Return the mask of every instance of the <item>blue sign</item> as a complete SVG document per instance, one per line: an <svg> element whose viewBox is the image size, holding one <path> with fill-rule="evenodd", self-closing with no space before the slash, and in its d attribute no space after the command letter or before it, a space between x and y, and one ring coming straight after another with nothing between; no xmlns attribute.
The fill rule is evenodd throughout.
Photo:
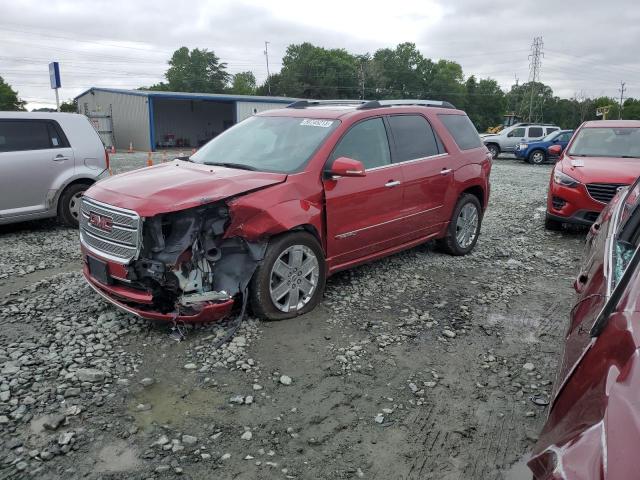
<svg viewBox="0 0 640 480"><path fill-rule="evenodd" d="M52 89L56 89L61 87L59 64L58 62L51 62L49 65L49 71L51 87Z"/></svg>

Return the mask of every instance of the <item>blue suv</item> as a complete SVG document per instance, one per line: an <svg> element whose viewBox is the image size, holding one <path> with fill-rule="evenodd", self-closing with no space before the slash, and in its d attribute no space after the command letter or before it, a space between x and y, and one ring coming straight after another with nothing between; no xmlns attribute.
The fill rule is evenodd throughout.
<svg viewBox="0 0 640 480"><path fill-rule="evenodd" d="M525 160L530 163L537 164L541 164L548 160L553 158L548 151L548 147L555 145L560 145L563 151L569 142L574 130L559 130L549 134L540 140L532 142L522 143L516 145L514 153L517 158Z"/></svg>

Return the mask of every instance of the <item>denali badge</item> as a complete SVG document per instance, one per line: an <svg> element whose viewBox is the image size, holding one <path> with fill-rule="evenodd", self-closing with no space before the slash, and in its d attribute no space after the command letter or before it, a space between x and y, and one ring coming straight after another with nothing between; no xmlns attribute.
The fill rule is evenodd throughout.
<svg viewBox="0 0 640 480"><path fill-rule="evenodd" d="M94 212L89 212L89 223L93 226L104 231L111 232L113 225L113 221L112 217L107 216L98 214Z"/></svg>

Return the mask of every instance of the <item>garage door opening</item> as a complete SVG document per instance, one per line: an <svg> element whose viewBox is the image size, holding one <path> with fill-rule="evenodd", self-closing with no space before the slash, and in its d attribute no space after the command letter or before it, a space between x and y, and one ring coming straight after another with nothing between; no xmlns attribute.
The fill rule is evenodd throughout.
<svg viewBox="0 0 640 480"><path fill-rule="evenodd" d="M188 99L172 99L152 98L150 104L152 122L151 131L152 143L156 149L175 148L198 148L232 126L235 122L236 107L234 102L228 102Z"/></svg>

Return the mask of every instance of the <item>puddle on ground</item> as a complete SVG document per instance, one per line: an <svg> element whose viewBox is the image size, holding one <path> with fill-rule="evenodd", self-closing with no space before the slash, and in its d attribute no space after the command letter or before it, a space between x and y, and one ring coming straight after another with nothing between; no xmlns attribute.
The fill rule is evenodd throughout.
<svg viewBox="0 0 640 480"><path fill-rule="evenodd" d="M139 392L129 406L129 410L136 420L138 426L145 429L154 423L159 424L168 424L175 427L182 424L186 419L210 416L211 412L226 403L227 398L214 388L197 388L188 389L180 385L169 385L159 382ZM152 409L144 411L138 411L137 406L140 404L150 404Z"/></svg>
<svg viewBox="0 0 640 480"><path fill-rule="evenodd" d="M527 463L530 458L530 454L527 454L520 460L514 464L507 470L503 471L503 480L531 480L533 475L530 469L528 468Z"/></svg>
<svg viewBox="0 0 640 480"><path fill-rule="evenodd" d="M540 319L520 316L509 316L497 313L489 313L487 316L487 323L492 326L499 325L503 327L507 331L515 334L514 336L519 342L530 343L538 343L539 341L536 331L540 325Z"/></svg>
<svg viewBox="0 0 640 480"><path fill-rule="evenodd" d="M104 446L98 453L98 460L94 469L99 472L123 472L137 469L140 465L135 448L123 441L119 441L109 445Z"/></svg>

